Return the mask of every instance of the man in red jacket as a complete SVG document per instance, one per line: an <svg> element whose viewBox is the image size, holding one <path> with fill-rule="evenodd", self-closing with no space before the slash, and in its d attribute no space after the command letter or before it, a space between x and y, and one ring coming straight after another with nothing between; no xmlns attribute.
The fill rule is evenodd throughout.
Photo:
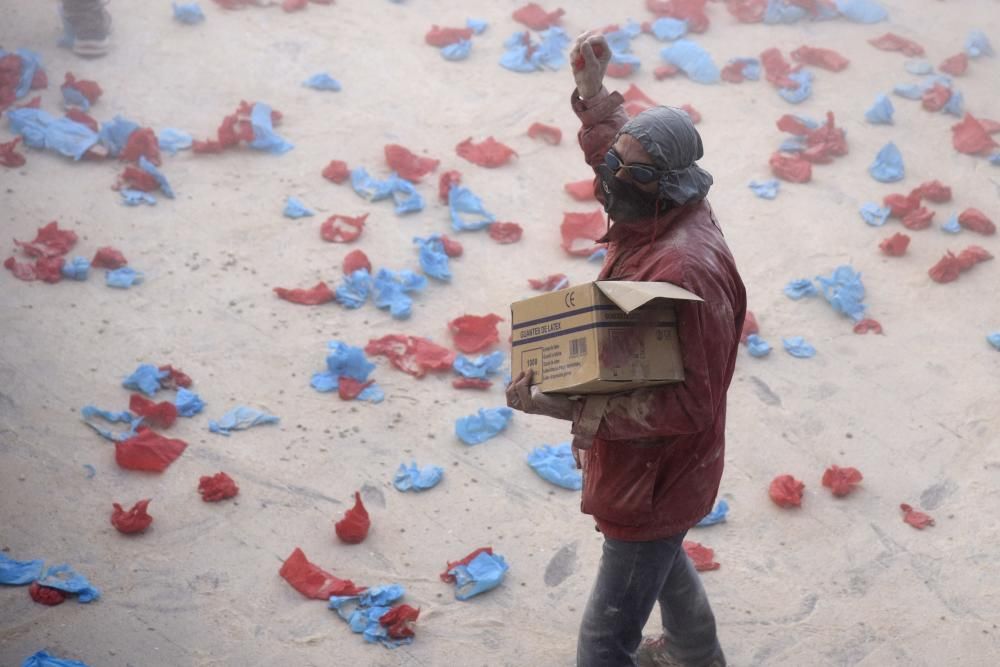
<svg viewBox="0 0 1000 667"><path fill-rule="evenodd" d="M587 162L596 171L595 192L613 222L604 240L609 249L600 280L666 281L698 294L704 302L684 302L678 306L678 329L685 374L683 382L626 392L607 397L576 400L537 392L530 374L515 377L506 393L510 408L573 421L574 451L583 470L582 511L592 515L605 539L598 575L580 629L577 664L582 667L662 666L723 667L726 662L717 638L715 620L700 579L682 547L684 534L711 510L717 495L724 462L726 395L733 373L746 306L745 288L706 196L713 178L695 163L703 154L702 142L689 117L679 109L659 106L628 119L620 93L608 93L602 82L611 52L602 36L588 33L578 38L571 55L577 87L570 101L582 124L578 137ZM662 636L642 641L642 630L657 600L661 604ZM596 417L593 412L606 398L606 404Z"/></svg>

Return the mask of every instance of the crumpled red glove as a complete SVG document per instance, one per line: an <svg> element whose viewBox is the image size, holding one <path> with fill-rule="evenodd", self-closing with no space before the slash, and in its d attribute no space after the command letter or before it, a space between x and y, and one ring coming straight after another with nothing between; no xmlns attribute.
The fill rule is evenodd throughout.
<svg viewBox="0 0 1000 667"><path fill-rule="evenodd" d="M934 519L930 516L922 512L917 511L910 505L904 503L899 506L903 513L903 521L917 529L922 530L927 527L935 525Z"/></svg>
<svg viewBox="0 0 1000 667"><path fill-rule="evenodd" d="M355 492L355 505L344 513L344 518L335 523L335 532L338 538L344 542L351 544L361 543L367 536L371 524L369 516L361 500L360 493Z"/></svg>
<svg viewBox="0 0 1000 667"><path fill-rule="evenodd" d="M132 534L144 532L152 523L153 517L148 514L147 507L151 500L148 499L137 501L131 509L127 511L118 503L113 503L113 512L110 519L112 525L120 532L124 534Z"/></svg>
<svg viewBox="0 0 1000 667"><path fill-rule="evenodd" d="M773 479L769 487L769 495L772 501L779 506L785 508L800 507L805 484L788 474L784 474L778 476Z"/></svg>
<svg viewBox="0 0 1000 667"><path fill-rule="evenodd" d="M155 402L139 394L130 395L129 410L143 418L151 426L166 429L173 425L179 415L175 404L169 401Z"/></svg>
<svg viewBox="0 0 1000 667"><path fill-rule="evenodd" d="M717 570L722 566L719 563L714 561L714 550L697 542L685 540L683 543L683 547L687 555L691 560L698 572Z"/></svg>
<svg viewBox="0 0 1000 667"><path fill-rule="evenodd" d="M827 488L831 489L832 494L837 497L844 497L851 493L859 483L863 480L863 476L856 468L850 467L842 468L832 464L828 469L826 469L822 478L822 485Z"/></svg>
<svg viewBox="0 0 1000 667"><path fill-rule="evenodd" d="M198 491L201 495L204 502L216 502L236 496L239 492L239 488L235 481L226 473L221 471L213 475L200 477Z"/></svg>
<svg viewBox="0 0 1000 667"><path fill-rule="evenodd" d="M499 342L499 334L496 325L504 319L500 316L491 313L484 316L466 315L456 318L448 323L449 329L452 333L455 345L459 350L465 353L474 353L482 351Z"/></svg>
<svg viewBox="0 0 1000 667"><path fill-rule="evenodd" d="M306 289L301 288L289 289L278 287L273 288L273 290L279 298L294 303L302 305L319 305L335 300L335 294L323 281L319 281L317 284L310 288Z"/></svg>

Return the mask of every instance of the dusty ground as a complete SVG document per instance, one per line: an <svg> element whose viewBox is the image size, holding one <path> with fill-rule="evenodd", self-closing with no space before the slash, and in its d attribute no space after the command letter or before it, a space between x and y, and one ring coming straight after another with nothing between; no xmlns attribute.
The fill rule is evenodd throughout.
<svg viewBox="0 0 1000 667"><path fill-rule="evenodd" d="M572 665L579 619L597 566L601 538L578 509L578 494L549 487L523 463L531 447L565 439L562 424L520 415L503 435L479 447L466 448L452 436L454 418L503 402L500 386L485 394L453 391L446 377L415 380L381 363L375 376L389 396L382 405L347 404L307 386L332 337L362 346L370 337L398 330L447 342L446 321L464 313L506 312L509 302L528 295L525 278L565 271L575 283L592 279L596 265L564 256L557 246L562 211L590 209L568 199L561 185L589 175L575 147L569 71L514 74L497 65L518 2L344 2L288 16L275 8L226 13L204 0L207 22L194 28L173 23L168 3L115 0L115 46L107 58L87 63L58 48L54 3L3 3L0 45L40 50L51 80L43 106L56 111L63 72L99 81L106 91L93 113L103 121L119 113L154 128L177 127L207 137L241 99L266 101L286 114L280 132L297 146L282 158L241 149L221 156L177 155L163 165L179 196L154 208L126 209L110 189L119 165L74 162L29 150L26 167L0 172L4 244L54 219L80 233L80 254L115 244L148 279L126 292L107 289L99 273L85 283L25 284L0 275L0 547L14 557L73 563L104 592L94 605L36 606L21 588L0 591L0 665L15 665L40 648L97 665ZM952 212L973 205L1000 219L1000 170L951 149L950 119L895 97L896 126L867 126L862 115L876 95L907 79L901 55L875 51L865 41L890 29L923 42L934 64L961 49L967 30L978 26L1000 44L1000 4L994 0L935 2L886 0L893 22L870 27L838 22L776 27L738 25L720 5L711 5L712 28L699 39L720 63L776 45L786 52L804 43L836 48L853 60L843 74L818 71L813 99L793 110L764 82L706 87L685 80L653 81L659 43L646 36L634 42L645 68L632 80L661 103L692 103L703 114L704 166L716 176L711 197L743 273L764 337L779 348L763 361L742 354L732 388L724 495L733 507L728 523L691 534L714 549L722 568L704 576L732 665L995 665L1000 659L1000 560L997 354L983 338L1000 327L996 262L978 267L950 286L932 283L925 272L944 252L978 242L998 255L996 239L942 234L937 227ZM525 226L522 244L498 247L484 234L465 234L466 256L453 262L454 281L418 296L411 321L399 324L370 305L361 311L296 306L276 299L270 289L336 281L346 247L321 242L317 228L327 214L372 214L359 246L380 266L416 268L410 237L447 229L447 210L435 202L436 175L420 188L430 202L423 214L402 218L320 178L319 170L334 157L384 174L382 146L393 141L427 153L456 169L499 217ZM164 475L119 470L110 445L82 425L78 410L87 403L120 410L128 401L119 381L140 362L174 363L190 373L208 408L172 431L191 446ZM363 643L324 604L303 598L277 576L281 561L295 546L335 573L364 584L403 583L409 604L423 608L415 644L392 651ZM770 202L754 199L745 182L767 176L766 158L782 139L773 122L789 110L819 117L829 109L847 129L852 152ZM906 258L883 258L876 244L899 224L876 231L859 221L857 206L935 177L954 187L955 202L937 207L936 228L917 233ZM787 280L826 273L845 262L863 272L871 309L887 334L859 336L822 301L791 302L780 291ZM512 564L502 588L463 604L437 577L445 562L488 543ZM470 15L491 21L467 62L447 63L422 38L431 24L459 25ZM958 84L969 108L982 117L1000 117L1000 61L982 58ZM612 3L565 3L567 32L648 15L638 0ZM206 421L240 402L278 414L282 423L222 438L207 432ZM514 147L521 157L501 170L476 168L453 154L456 142L492 135ZM330 526L361 487L375 526L363 546L337 544ZM443 484L424 495L398 494L389 483L397 465L412 458L446 467ZM153 528L135 540L118 534L107 522L112 501L129 503L152 496ZM889 138L902 147L909 175L896 187L875 183L864 169ZM830 463L857 466L865 475L863 488L847 500L834 500L818 481ZM787 471L808 484L802 510L780 511L765 495L771 477ZM195 491L198 477L222 469L240 482L239 502L205 505ZM936 516L937 526L920 533L901 522L898 503L909 502ZM797 360L780 351L780 337L803 334L820 350L813 360ZM524 136L533 120L558 124L567 139L555 148ZM280 215L285 196L297 195L317 209L317 217L292 222ZM300 86L307 75L326 70L343 82L342 93L319 93Z"/></svg>

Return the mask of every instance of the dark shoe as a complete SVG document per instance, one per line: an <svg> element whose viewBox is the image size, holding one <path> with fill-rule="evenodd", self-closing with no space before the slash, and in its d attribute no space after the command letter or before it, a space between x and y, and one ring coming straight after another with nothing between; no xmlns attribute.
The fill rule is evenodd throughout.
<svg viewBox="0 0 1000 667"><path fill-rule="evenodd" d="M686 665L671 656L666 639L662 636L644 638L636 654L638 667L726 667L726 661L721 649L716 654L709 662L702 665Z"/></svg>
<svg viewBox="0 0 1000 667"><path fill-rule="evenodd" d="M66 41L75 54L85 57L98 57L106 54L110 45L111 16L105 8L108 0L62 0L62 15L68 39Z"/></svg>

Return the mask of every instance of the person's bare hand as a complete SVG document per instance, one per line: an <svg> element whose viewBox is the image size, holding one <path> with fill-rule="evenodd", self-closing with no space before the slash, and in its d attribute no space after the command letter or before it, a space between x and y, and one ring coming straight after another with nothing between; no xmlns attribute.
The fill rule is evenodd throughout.
<svg viewBox="0 0 1000 667"><path fill-rule="evenodd" d="M506 398L508 407L530 414L537 414L565 420L571 420L573 415L573 403L568 397L560 395L548 395L541 392L536 385L532 387L533 371L529 370L518 374L506 388Z"/></svg>
<svg viewBox="0 0 1000 667"><path fill-rule="evenodd" d="M602 89L604 76L611 57L611 52L606 40L603 35L593 31L589 31L578 36L570 53L570 59L579 97L583 99L595 96Z"/></svg>

